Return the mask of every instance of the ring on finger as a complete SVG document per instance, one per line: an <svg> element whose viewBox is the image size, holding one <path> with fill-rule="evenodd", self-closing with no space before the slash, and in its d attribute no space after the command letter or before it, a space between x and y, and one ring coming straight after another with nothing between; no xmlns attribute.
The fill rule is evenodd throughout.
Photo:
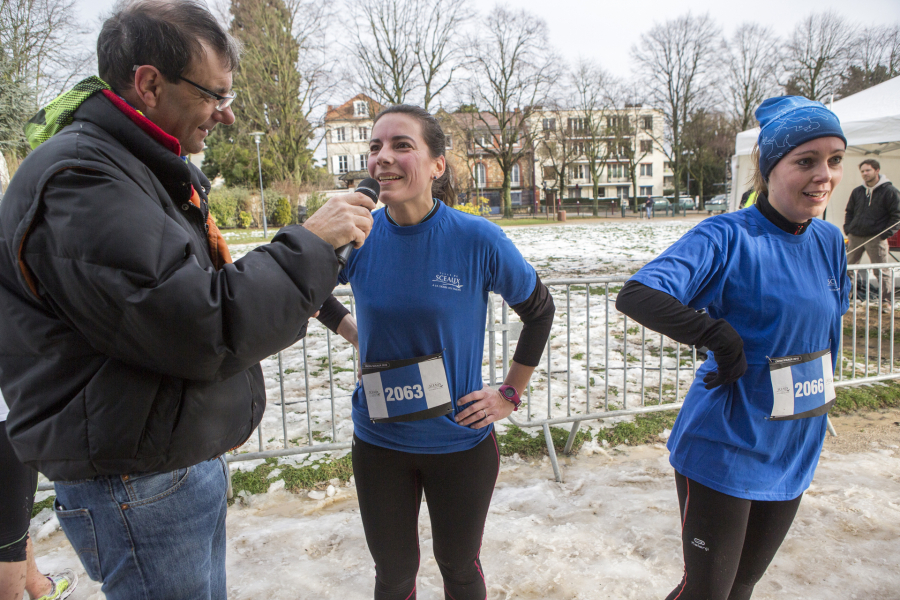
<svg viewBox="0 0 900 600"><path fill-rule="evenodd" d="M485 410L483 409L482 408L483 418L487 418L487 415Z"/></svg>

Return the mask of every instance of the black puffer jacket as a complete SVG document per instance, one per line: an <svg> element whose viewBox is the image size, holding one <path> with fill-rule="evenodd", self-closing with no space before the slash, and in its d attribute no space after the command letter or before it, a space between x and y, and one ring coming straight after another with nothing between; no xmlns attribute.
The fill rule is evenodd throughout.
<svg viewBox="0 0 900 600"><path fill-rule="evenodd" d="M303 336L308 318L332 292L339 268L332 246L299 226L282 229L272 242L217 271L211 262L205 231L205 214L189 201L192 182L199 192L209 185L198 171L153 139L99 92L79 106L73 123L39 147L21 164L0 206L0 385L10 407L7 429L18 457L54 480L72 480L108 474L172 470L210 459L245 441L262 418L266 391L259 362Z"/></svg>
<svg viewBox="0 0 900 600"><path fill-rule="evenodd" d="M881 234L880 239L887 239L896 233L900 227L900 193L885 176L881 174L879 183L869 194L865 185L855 188L852 192L846 208L844 228L844 233L861 237L873 237L893 225L891 229Z"/></svg>

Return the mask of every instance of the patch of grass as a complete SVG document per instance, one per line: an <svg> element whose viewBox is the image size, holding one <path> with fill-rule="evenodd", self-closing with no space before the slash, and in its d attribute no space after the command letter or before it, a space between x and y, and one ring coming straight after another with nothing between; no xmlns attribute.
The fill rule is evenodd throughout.
<svg viewBox="0 0 900 600"><path fill-rule="evenodd" d="M289 368L284 370L284 374L287 375L298 372L296 369Z"/></svg>
<svg viewBox="0 0 900 600"><path fill-rule="evenodd" d="M605 440L612 446L623 444L633 446L658 441L658 436L666 429L671 429L674 424L678 411L671 411L659 412L636 415L633 422L619 422L612 428L600 430L596 436L598 442Z"/></svg>
<svg viewBox="0 0 900 600"><path fill-rule="evenodd" d="M584 354L582 353L578 353L574 355L571 357L575 360L583 360L584 358Z"/></svg>
<svg viewBox="0 0 900 600"><path fill-rule="evenodd" d="M34 503L32 511L31 518L33 518L39 514L43 509L48 508L52 509L55 496L50 496L44 500Z"/></svg>
<svg viewBox="0 0 900 600"><path fill-rule="evenodd" d="M627 329L627 333L630 335L635 335L639 333L639 328L637 327L632 327Z"/></svg>
<svg viewBox="0 0 900 600"><path fill-rule="evenodd" d="M891 408L900 406L900 382L890 381L879 384L840 388L836 390L836 401L830 412L837 415L863 410L875 410L885 408Z"/></svg>
<svg viewBox="0 0 900 600"><path fill-rule="evenodd" d="M265 464L259 466L252 471L240 471L232 473L232 485L235 497L242 491L246 491L253 495L266 492L270 484L279 479L283 479L287 490L293 492L313 488L335 478L345 483L352 475L352 462L351 455L349 454L341 458L332 461L326 457L310 465L299 467L288 465L277 465L277 460L273 458L267 459ZM277 468L282 471L276 478L268 479L268 475ZM233 503L232 499L229 504Z"/></svg>
<svg viewBox="0 0 900 600"><path fill-rule="evenodd" d="M516 453L521 457L538 457L548 454L543 431L538 428L539 434L533 437L527 432L517 426L508 426L506 433L496 435L501 456L511 456ZM551 427L550 431L556 453L563 453L569 433L567 429ZM577 452L586 440L590 439L590 433L586 430L579 430L576 434L572 449L573 453Z"/></svg>

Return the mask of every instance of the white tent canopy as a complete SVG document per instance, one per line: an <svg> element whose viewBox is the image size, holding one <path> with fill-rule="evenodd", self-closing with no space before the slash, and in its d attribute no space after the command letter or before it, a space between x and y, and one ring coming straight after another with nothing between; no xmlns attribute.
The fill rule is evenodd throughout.
<svg viewBox="0 0 900 600"><path fill-rule="evenodd" d="M826 216L827 220L841 227L845 207L852 189L862 184L857 167L864 158L874 158L881 163L881 173L896 183L900 183L900 76L833 103L831 108L838 117L848 142L848 150L844 163L844 179L834 191ZM733 181L730 208L735 210L742 193L750 187L749 181L752 170L750 156L759 134L759 127L739 133L736 137L735 152L732 163Z"/></svg>

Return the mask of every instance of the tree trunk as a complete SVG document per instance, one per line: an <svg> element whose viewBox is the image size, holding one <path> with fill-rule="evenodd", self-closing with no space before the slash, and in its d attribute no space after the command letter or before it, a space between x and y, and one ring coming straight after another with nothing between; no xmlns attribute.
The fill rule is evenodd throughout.
<svg viewBox="0 0 900 600"><path fill-rule="evenodd" d="M513 217L511 202L511 177L509 171L504 171L503 176L503 182L501 195L503 206L503 212L504 218L512 219Z"/></svg>
<svg viewBox="0 0 900 600"><path fill-rule="evenodd" d="M595 164L592 162L590 166L591 175L592 179L592 194L593 198L592 205L592 213L594 217L598 217L599 215L598 199L599 191L599 184L596 177L594 176Z"/></svg>

